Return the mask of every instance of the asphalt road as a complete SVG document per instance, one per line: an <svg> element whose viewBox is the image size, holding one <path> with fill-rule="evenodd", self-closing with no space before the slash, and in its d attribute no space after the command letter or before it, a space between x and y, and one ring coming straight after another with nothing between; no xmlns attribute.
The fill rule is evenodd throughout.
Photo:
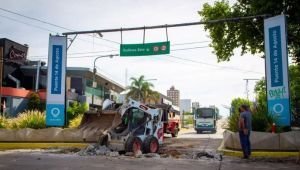
<svg viewBox="0 0 300 170"><path fill-rule="evenodd" d="M140 158L120 157L116 158L101 156L79 156L75 154L51 154L38 151L29 152L21 151L0 152L0 169L3 170L75 170L97 170L101 169L110 170L180 170L184 169L199 170L219 170L217 169L226 170L257 170L255 169L265 170L269 169L276 170L299 170L300 166L297 164L290 162L279 162L253 161L242 160L238 158L229 158L225 157L223 161L220 161L212 159L195 160L189 159L161 158Z"/></svg>

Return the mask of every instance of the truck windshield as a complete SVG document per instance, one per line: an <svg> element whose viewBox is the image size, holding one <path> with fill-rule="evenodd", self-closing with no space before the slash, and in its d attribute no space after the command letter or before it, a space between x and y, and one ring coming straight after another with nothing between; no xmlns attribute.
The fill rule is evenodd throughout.
<svg viewBox="0 0 300 170"><path fill-rule="evenodd" d="M214 116L214 109L210 108L199 108L198 110L197 108L196 117L197 118L213 118Z"/></svg>

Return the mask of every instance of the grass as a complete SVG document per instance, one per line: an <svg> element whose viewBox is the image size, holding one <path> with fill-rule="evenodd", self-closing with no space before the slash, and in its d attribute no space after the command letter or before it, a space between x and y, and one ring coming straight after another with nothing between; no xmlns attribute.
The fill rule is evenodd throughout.
<svg viewBox="0 0 300 170"><path fill-rule="evenodd" d="M2 128L6 128L8 123L8 121L5 117L1 116L0 117L0 130Z"/></svg>

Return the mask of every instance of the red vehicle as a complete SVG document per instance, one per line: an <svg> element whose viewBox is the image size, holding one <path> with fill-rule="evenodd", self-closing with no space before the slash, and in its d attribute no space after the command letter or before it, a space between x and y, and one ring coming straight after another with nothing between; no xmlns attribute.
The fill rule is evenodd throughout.
<svg viewBox="0 0 300 170"><path fill-rule="evenodd" d="M174 109L173 109L171 105L163 104L156 104L158 105L154 105L154 107L159 108L161 108L163 111L163 119L162 117L164 124L164 133L173 135L171 136L173 137L177 137L178 133L180 130L180 116L176 114L179 114L179 111L177 111Z"/></svg>

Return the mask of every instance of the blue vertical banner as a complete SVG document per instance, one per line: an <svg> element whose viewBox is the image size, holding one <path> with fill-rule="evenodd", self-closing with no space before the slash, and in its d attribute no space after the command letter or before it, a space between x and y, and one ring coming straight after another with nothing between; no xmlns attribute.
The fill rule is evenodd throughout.
<svg viewBox="0 0 300 170"><path fill-rule="evenodd" d="M65 106L65 92L66 70L66 60L67 36L51 36L50 34L49 41L48 59L47 86L46 111L46 125L49 126L61 127L65 125L65 119L66 115Z"/></svg>
<svg viewBox="0 0 300 170"><path fill-rule="evenodd" d="M291 122L290 103L289 87L288 68L288 59L287 48L286 20L284 15L280 15L278 16L272 17L264 20L265 49L266 59L265 57L266 65L266 70L267 90L268 108L268 112L272 114L277 118L279 126L290 126Z"/></svg>

